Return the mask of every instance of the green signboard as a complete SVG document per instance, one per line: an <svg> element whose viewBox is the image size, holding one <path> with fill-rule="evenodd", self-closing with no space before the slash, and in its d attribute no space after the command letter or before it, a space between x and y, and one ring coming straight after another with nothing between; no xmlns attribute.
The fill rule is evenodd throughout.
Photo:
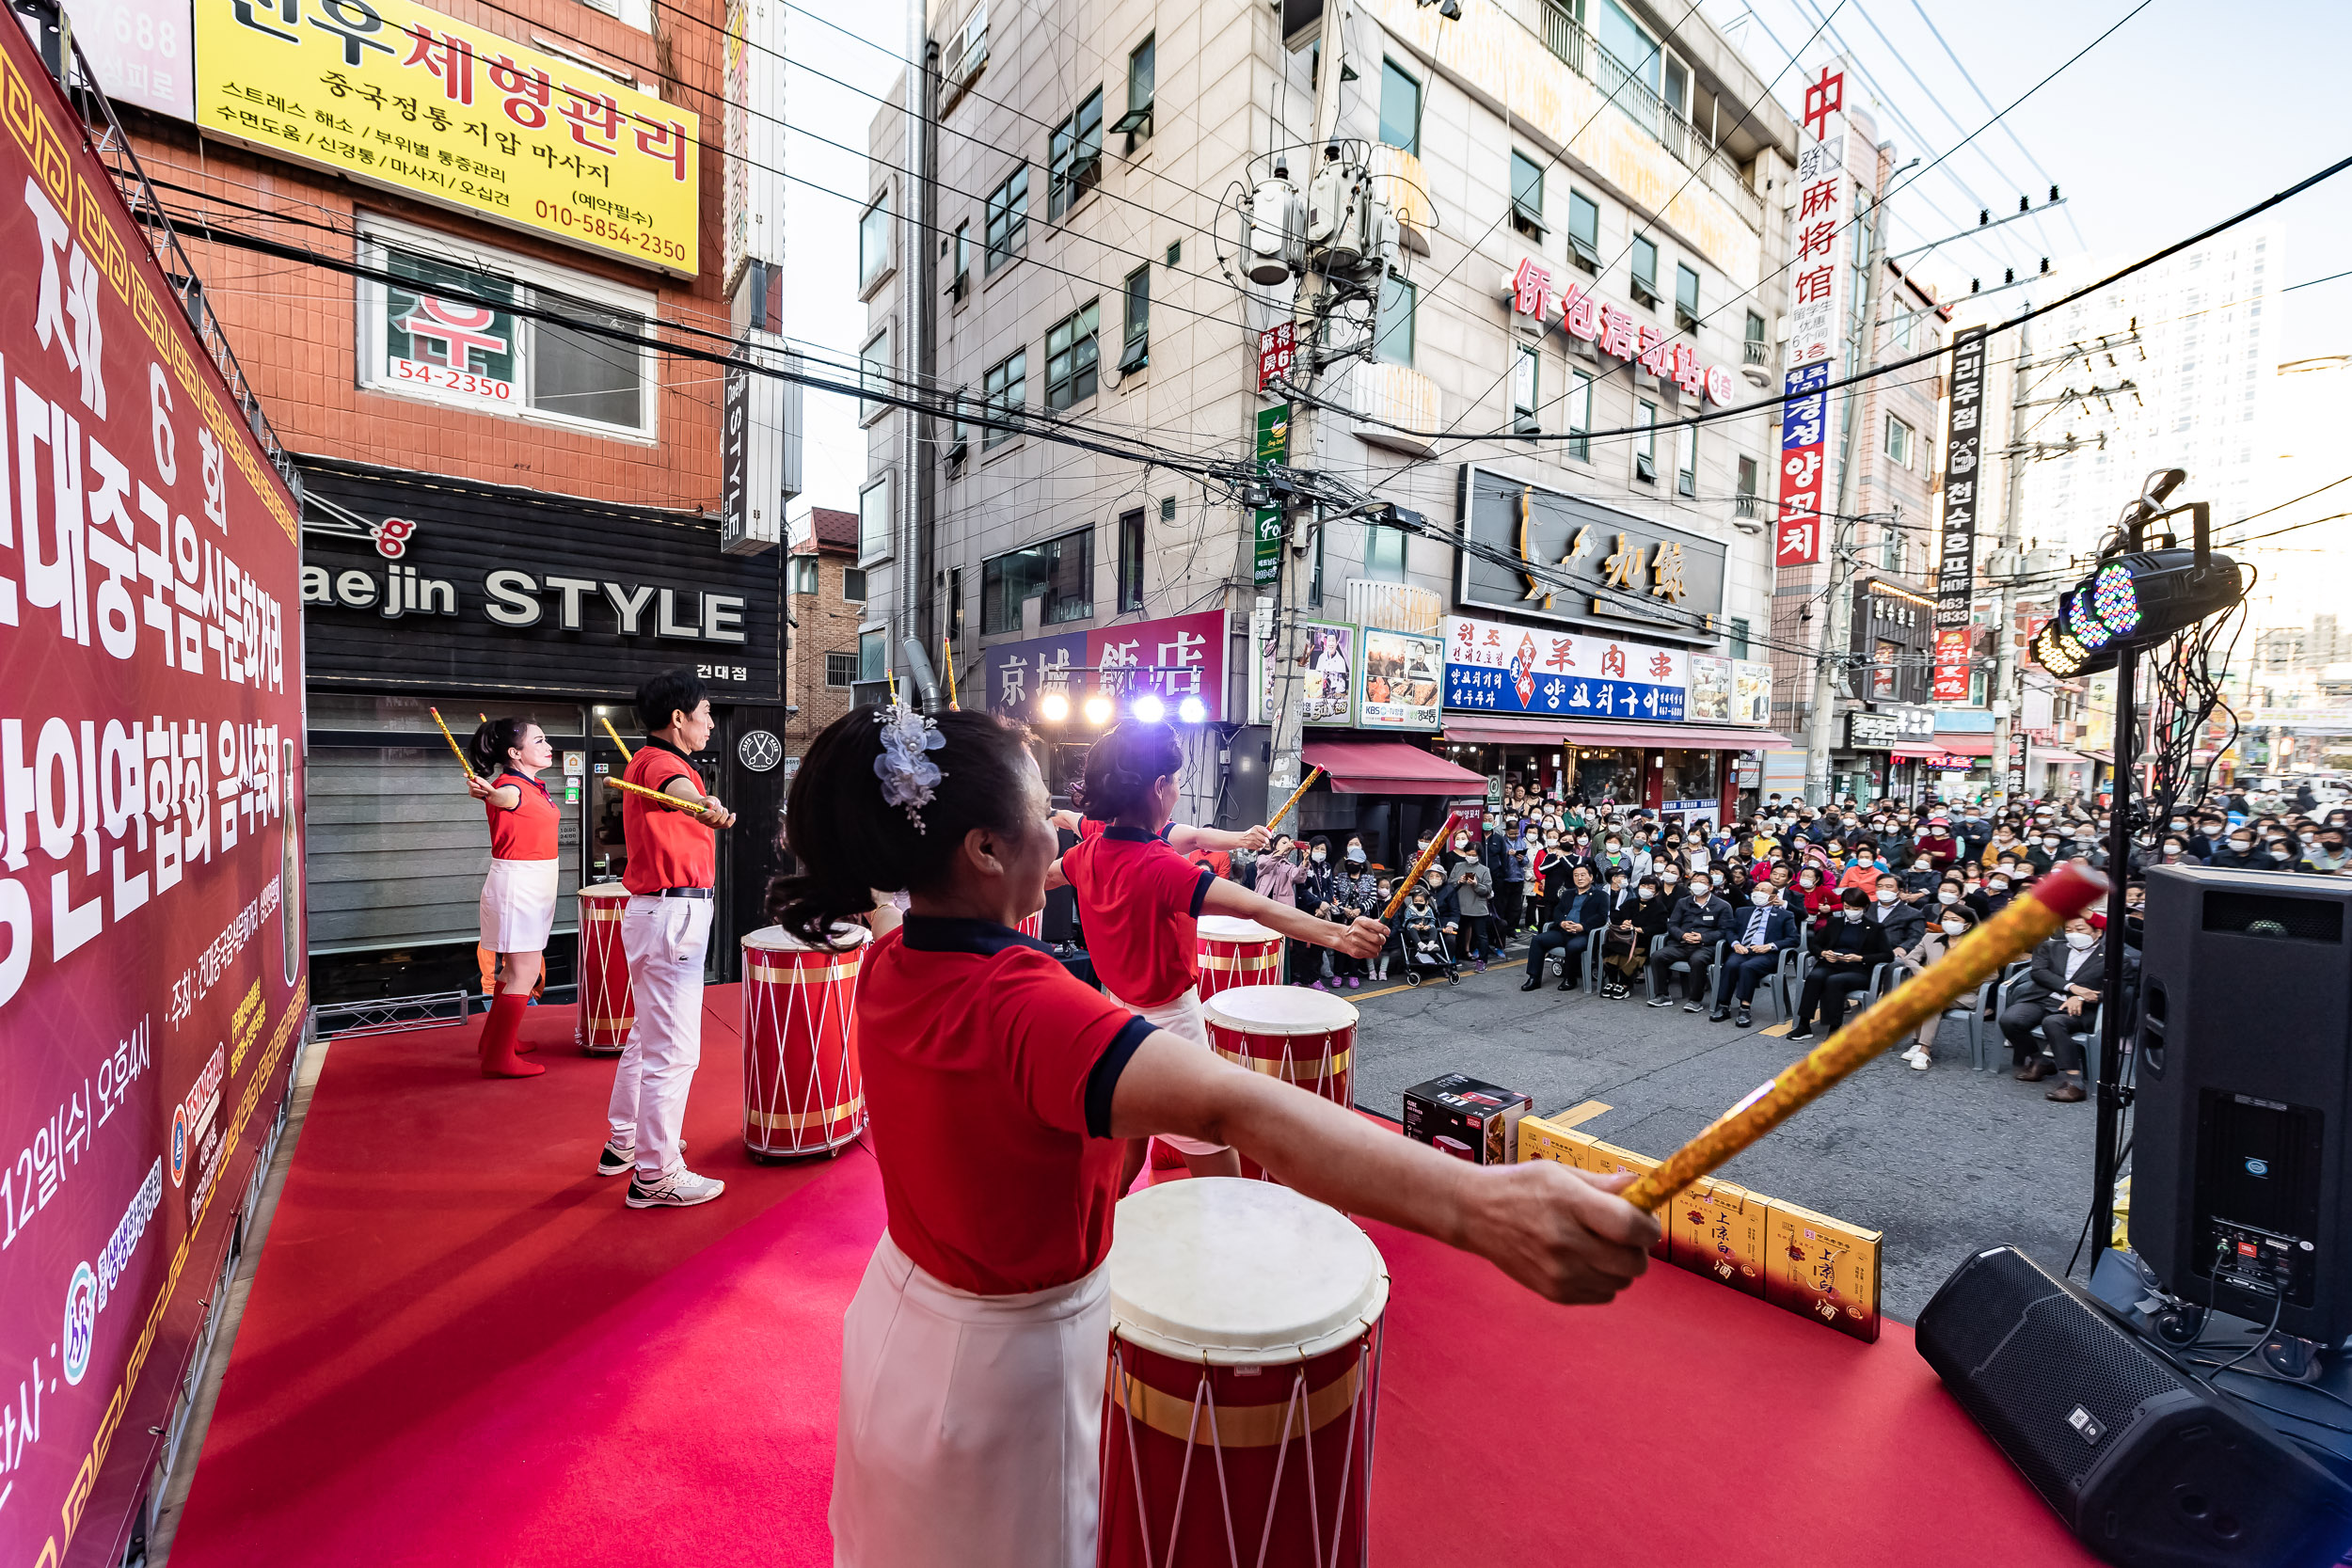
<svg viewBox="0 0 2352 1568"><path fill-rule="evenodd" d="M1284 530L1282 515L1279 508L1262 508L1255 511L1254 581L1259 588L1269 588L1277 581ZM1261 465L1286 462L1291 408L1287 403L1259 411L1257 418L1256 459Z"/></svg>

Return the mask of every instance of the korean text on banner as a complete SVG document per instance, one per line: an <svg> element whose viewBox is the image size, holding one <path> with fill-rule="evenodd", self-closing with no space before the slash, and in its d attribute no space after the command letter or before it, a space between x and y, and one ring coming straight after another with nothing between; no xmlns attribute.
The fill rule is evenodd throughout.
<svg viewBox="0 0 2352 1568"><path fill-rule="evenodd" d="M0 244L23 284L0 311L0 451L8 452L14 528L0 527L0 1035L11 1047L0 1085L0 1321L17 1326L0 1406L13 1415L0 1434L0 1560L24 1563L93 1560L119 1545L156 1451L258 1153L285 1086L307 992L298 827L302 659L295 513L116 189L21 28L0 28Z"/></svg>
<svg viewBox="0 0 2352 1568"><path fill-rule="evenodd" d="M1947 441L1947 471L1935 625L1939 629L1963 628L1971 625L1974 590L1974 554L1981 433L1979 428L1985 363L1985 328L1975 327L1955 335Z"/></svg>
<svg viewBox="0 0 2352 1568"><path fill-rule="evenodd" d="M1603 636L1569 635L1454 616L1447 618L1445 707L1566 718L1605 718L1683 722L1690 678L1688 656L1682 651Z"/></svg>
<svg viewBox="0 0 2352 1568"><path fill-rule="evenodd" d="M1813 563L1824 558L1822 501L1826 481L1826 426L1828 366L1825 362L1790 370L1786 376L1778 516L1774 551L1775 565L1782 567Z"/></svg>
<svg viewBox="0 0 2352 1568"><path fill-rule="evenodd" d="M647 267L691 277L698 270L699 121L695 114L617 84L580 64L522 46L404 0L196 0L198 123L209 134Z"/></svg>

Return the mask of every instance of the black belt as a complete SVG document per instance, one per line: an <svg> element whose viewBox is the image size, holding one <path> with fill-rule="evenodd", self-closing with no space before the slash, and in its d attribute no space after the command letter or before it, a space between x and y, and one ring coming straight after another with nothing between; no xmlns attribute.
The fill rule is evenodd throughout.
<svg viewBox="0 0 2352 1568"><path fill-rule="evenodd" d="M657 890L646 895L661 898L684 898L708 900L713 898L713 890L704 887L675 887Z"/></svg>

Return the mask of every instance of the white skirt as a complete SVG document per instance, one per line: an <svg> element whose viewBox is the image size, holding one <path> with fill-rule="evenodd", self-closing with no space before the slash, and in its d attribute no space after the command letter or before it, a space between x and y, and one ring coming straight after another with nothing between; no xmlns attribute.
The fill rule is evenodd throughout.
<svg viewBox="0 0 2352 1568"><path fill-rule="evenodd" d="M1199 1045L1205 1051L1211 1049L1197 986L1157 1007L1136 1007L1105 991L1113 1002L1146 1020L1154 1026ZM1182 1154L1199 1156L1220 1154L1230 1147L1168 1133L1154 1135Z"/></svg>
<svg viewBox="0 0 2352 1568"><path fill-rule="evenodd" d="M516 861L493 859L480 898L481 945L493 953L532 953L544 951L551 930L558 895L560 861Z"/></svg>
<svg viewBox="0 0 2352 1568"><path fill-rule="evenodd" d="M845 1318L836 1465L829 1515L837 1568L1095 1568L1099 1501L1099 1442L1109 1327L1106 1269L1053 1290L988 1297L948 1287L915 1265L884 1232Z"/></svg>

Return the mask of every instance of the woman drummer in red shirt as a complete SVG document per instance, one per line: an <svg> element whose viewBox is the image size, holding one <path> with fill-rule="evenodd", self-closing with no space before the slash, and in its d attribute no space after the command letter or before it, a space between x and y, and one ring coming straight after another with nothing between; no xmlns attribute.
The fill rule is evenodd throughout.
<svg viewBox="0 0 2352 1568"><path fill-rule="evenodd" d="M558 811L537 773L553 763L552 748L541 727L527 721L511 718L484 721L469 741L469 792L485 802L492 842L492 863L480 898L481 945L503 958L499 989L479 1037L479 1060L484 1077L518 1078L542 1074L546 1069L519 1059L517 1038L523 1012L541 975L558 895Z"/></svg>
<svg viewBox="0 0 2352 1568"><path fill-rule="evenodd" d="M1100 830L1062 854L1057 869L1077 895L1089 957L1104 990L1113 1000L1155 1026L1209 1050L1209 1041L1198 994L1197 920L1205 912L1250 920L1288 937L1361 958L1376 957L1388 935L1385 926L1366 918L1338 924L1242 887L1187 861L1169 832L1184 754L1169 725L1129 721L1107 732L1090 747L1077 798L1088 820ZM1165 1140L1180 1153L1194 1176L1240 1176L1239 1158L1230 1148L1175 1135Z"/></svg>
<svg viewBox="0 0 2352 1568"><path fill-rule="evenodd" d="M1095 1559L1099 1432L1109 1327L1105 1272L1125 1140L1164 1132L1240 1148L1309 1196L1464 1247L1554 1301L1605 1302L1642 1271L1656 1224L1613 1195L1623 1179L1598 1183L1550 1161L1476 1167L1394 1134L1295 1086L1234 1066L1148 1022L1067 974L1043 945L1011 927L1041 903L1057 846L1047 794L1021 732L982 712L916 713L863 707L828 727L810 749L789 794L786 833L801 870L771 887L770 913L797 937L818 944L874 906L873 883L907 889L911 907L901 928L874 942L863 966L856 1017L874 1148L888 1223L847 1317L832 1522L837 1568L1091 1568Z"/></svg>

